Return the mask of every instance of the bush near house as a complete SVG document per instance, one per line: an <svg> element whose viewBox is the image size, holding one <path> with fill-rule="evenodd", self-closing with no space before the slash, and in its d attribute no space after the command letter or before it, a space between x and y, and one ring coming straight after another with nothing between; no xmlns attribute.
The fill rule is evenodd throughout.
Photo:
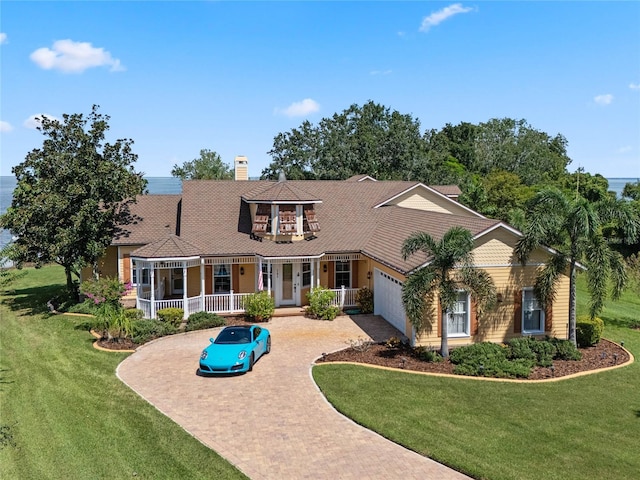
<svg viewBox="0 0 640 480"><path fill-rule="evenodd" d="M176 327L180 325L183 319L184 315L183 309L177 308L166 308L157 311L156 313L158 317L161 321L166 322Z"/></svg>
<svg viewBox="0 0 640 480"><path fill-rule="evenodd" d="M275 310L275 304L273 298L265 291L260 291L247 296L244 303L245 311L246 316L251 320L256 322L267 321L272 317Z"/></svg>
<svg viewBox="0 0 640 480"><path fill-rule="evenodd" d="M600 341L604 328L604 323L602 319L598 317L591 318L588 316L579 316L576 322L576 339L579 347L586 347L595 345Z"/></svg>
<svg viewBox="0 0 640 480"><path fill-rule="evenodd" d="M367 314L373 313L374 307L374 300L373 291L367 287L363 287L358 290L356 297L356 302L362 314Z"/></svg>
<svg viewBox="0 0 640 480"><path fill-rule="evenodd" d="M140 319L132 323L133 330L131 339L135 344L143 344L157 338L177 333L177 327L169 323L157 320L145 319Z"/></svg>
<svg viewBox="0 0 640 480"><path fill-rule="evenodd" d="M216 314L202 311L190 315L187 321L185 329L187 331L192 331L205 329L219 327L225 325L225 319Z"/></svg>
<svg viewBox="0 0 640 480"><path fill-rule="evenodd" d="M333 320L340 312L340 308L332 304L336 296L335 292L322 287L312 288L307 294L307 297L309 301L309 305L307 310L309 314L316 318L327 320Z"/></svg>

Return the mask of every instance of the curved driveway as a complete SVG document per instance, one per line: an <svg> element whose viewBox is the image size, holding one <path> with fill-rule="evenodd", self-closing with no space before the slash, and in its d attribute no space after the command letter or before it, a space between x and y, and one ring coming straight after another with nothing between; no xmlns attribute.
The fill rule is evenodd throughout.
<svg viewBox="0 0 640 480"><path fill-rule="evenodd" d="M208 344L209 337L217 335L217 330L202 331L162 338L141 347L118 366L117 374L123 382L201 441L224 457L252 479L315 479L460 479L468 477L404 448L358 425L335 411L318 390L310 375L310 364L322 353L344 348L348 340L371 337L377 340L397 334L387 322L375 316L356 316L358 324L348 316L342 316L331 322L310 320L302 317L273 318L266 326L272 334L272 352L257 362L253 371L245 375L233 377L201 377L196 375L200 351Z"/></svg>

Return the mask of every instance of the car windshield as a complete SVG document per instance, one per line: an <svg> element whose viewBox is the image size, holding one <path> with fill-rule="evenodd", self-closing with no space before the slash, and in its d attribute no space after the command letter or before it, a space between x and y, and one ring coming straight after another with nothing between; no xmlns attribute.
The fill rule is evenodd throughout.
<svg viewBox="0 0 640 480"><path fill-rule="evenodd" d="M249 329L243 328L235 328L231 329L226 329L221 332L216 339L214 343L217 344L235 344L250 343L251 339L251 333Z"/></svg>

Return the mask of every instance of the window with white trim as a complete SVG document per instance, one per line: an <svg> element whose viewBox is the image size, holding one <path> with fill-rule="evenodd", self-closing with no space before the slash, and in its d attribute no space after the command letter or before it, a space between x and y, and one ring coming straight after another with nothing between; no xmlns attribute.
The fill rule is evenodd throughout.
<svg viewBox="0 0 640 480"><path fill-rule="evenodd" d="M140 269L141 275L141 285L150 285L150 280L149 269L147 268ZM136 264L135 260L131 260L131 264L132 266L131 270L132 274L131 277L132 281L132 285L138 285L138 278L137 280L138 273L138 269L136 268Z"/></svg>
<svg viewBox="0 0 640 480"><path fill-rule="evenodd" d="M545 313L535 296L532 288L524 288L522 294L522 333L544 333L545 321Z"/></svg>
<svg viewBox="0 0 640 480"><path fill-rule="evenodd" d="M306 287L311 285L311 263L303 263L302 266L302 287Z"/></svg>
<svg viewBox="0 0 640 480"><path fill-rule="evenodd" d="M470 297L468 292L459 290L457 298L451 309L446 312L446 316L448 332L448 337L461 337L470 335Z"/></svg>
<svg viewBox="0 0 640 480"><path fill-rule="evenodd" d="M335 287L340 288L343 286L350 289L351 283L351 261L335 261Z"/></svg>
<svg viewBox="0 0 640 480"><path fill-rule="evenodd" d="M229 264L220 264L214 265L213 272L213 279L214 293L229 293L231 290L231 269Z"/></svg>
<svg viewBox="0 0 640 480"><path fill-rule="evenodd" d="M273 272L273 270L271 265L266 263L262 263L263 288L266 292L270 285L273 290L274 287L272 278Z"/></svg>

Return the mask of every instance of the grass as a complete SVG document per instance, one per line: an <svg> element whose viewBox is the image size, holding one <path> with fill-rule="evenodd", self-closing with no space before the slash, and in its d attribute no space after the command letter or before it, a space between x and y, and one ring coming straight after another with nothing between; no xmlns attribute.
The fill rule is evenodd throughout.
<svg viewBox="0 0 640 480"><path fill-rule="evenodd" d="M547 384L518 384L432 377L373 369L366 367L328 364L314 367L312 375L331 403L348 417L394 441L476 478L498 479L582 479L587 478L636 479L640 470L639 444L640 440L640 366L637 362L621 369ZM640 298L629 291L618 303L608 302L601 316L606 321L605 336L615 341L624 340L625 346L640 359L640 332L627 326L640 315ZM587 297L584 280L579 279L579 313L586 313Z"/></svg>
<svg viewBox="0 0 640 480"><path fill-rule="evenodd" d="M0 304L0 458L0 478L22 478L75 479L98 478L121 479L134 477L152 479L237 479L246 477L225 460L203 445L120 382L115 375L115 369L127 354L101 352L93 348L91 334L76 327L86 319L79 317L47 315L46 301L64 290L64 274L61 268L51 266L38 270L31 269L12 285Z"/></svg>

